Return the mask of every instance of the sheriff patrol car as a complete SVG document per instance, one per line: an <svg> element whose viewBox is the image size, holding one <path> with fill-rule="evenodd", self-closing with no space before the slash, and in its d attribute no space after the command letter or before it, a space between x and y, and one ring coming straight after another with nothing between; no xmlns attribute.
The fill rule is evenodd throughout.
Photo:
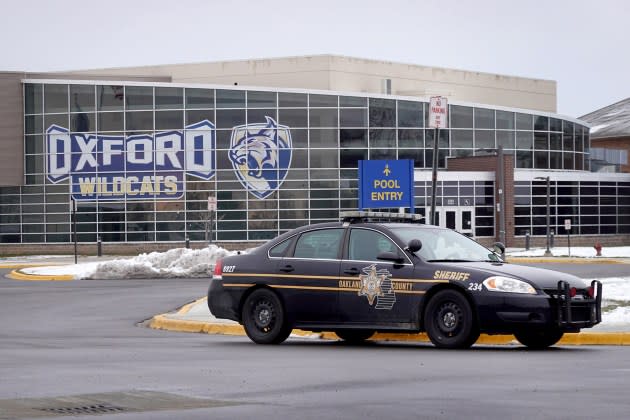
<svg viewBox="0 0 630 420"><path fill-rule="evenodd" d="M601 322L602 284L594 280L588 284L578 277L558 272L506 263L498 255L465 236L451 230L419 223L417 215L353 212L344 214L342 222L307 225L286 233L246 254L230 256L216 262L208 294L209 309L216 317L239 321L252 341L262 344L282 343L294 328L316 332L333 330L341 339L352 342L366 340L376 332L426 332L433 344L442 348L467 348L474 344L480 334L514 334L520 343L531 348L545 348L554 344L566 333L578 332Z"/></svg>

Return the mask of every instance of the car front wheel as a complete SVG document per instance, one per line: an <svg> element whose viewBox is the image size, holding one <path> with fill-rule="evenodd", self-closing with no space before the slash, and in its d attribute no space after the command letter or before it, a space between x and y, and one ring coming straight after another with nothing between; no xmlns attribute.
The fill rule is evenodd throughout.
<svg viewBox="0 0 630 420"><path fill-rule="evenodd" d="M460 293L454 290L442 290L432 297L426 307L424 315L424 322L426 331L431 341L436 347L443 348L458 349L471 347L479 336L479 332L477 328L474 320L472 308L466 298Z"/></svg>
<svg viewBox="0 0 630 420"><path fill-rule="evenodd" d="M543 330L525 331L518 332L514 334L517 340L522 344L532 349L544 349L557 343L563 336L563 332L557 329L547 329Z"/></svg>
<svg viewBox="0 0 630 420"><path fill-rule="evenodd" d="M252 292L246 299L242 311L242 323L248 337L254 342L258 344L278 344L284 342L291 332L291 327L287 322L281 301L275 293L267 289L259 289Z"/></svg>

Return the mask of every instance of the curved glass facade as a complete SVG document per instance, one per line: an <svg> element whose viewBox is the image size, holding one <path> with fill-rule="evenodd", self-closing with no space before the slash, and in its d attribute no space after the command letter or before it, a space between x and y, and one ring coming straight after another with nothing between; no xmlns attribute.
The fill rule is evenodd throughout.
<svg viewBox="0 0 630 420"><path fill-rule="evenodd" d="M255 90L139 83L108 85L86 82L52 81L24 83L24 120L25 186L0 188L0 242L49 243L71 241L71 198L76 199L78 238L79 242L95 242L99 236L104 242L152 242L214 239L218 241L254 241L270 239L289 229L319 221L338 220L338 211L357 209L357 161L364 159L413 159L416 170L431 169L435 130L427 128L428 103L387 97L348 96L305 91ZM506 154L514 154L516 168L583 172L589 169L589 129L577 121L549 115L528 114L521 111L451 104L449 129L439 131L439 166L444 169L447 156L472 156L490 153L479 149L503 148ZM477 207L474 236L493 236L493 181L461 180L437 193L440 200L455 197ZM423 214L431 184L416 183L416 211ZM207 198L216 197L217 213L211 225ZM522 234L518 220L525 207L519 207L515 234Z"/></svg>

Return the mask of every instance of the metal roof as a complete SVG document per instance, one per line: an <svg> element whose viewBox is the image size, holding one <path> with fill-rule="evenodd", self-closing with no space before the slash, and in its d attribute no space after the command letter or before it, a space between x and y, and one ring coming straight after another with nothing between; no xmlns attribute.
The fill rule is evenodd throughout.
<svg viewBox="0 0 630 420"><path fill-rule="evenodd" d="M590 135L591 139L615 137L630 137L630 97L623 100L578 118L591 124Z"/></svg>

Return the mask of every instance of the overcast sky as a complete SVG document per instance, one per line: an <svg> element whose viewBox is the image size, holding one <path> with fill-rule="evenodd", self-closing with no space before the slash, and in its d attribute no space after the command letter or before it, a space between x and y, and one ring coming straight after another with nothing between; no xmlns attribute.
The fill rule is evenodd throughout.
<svg viewBox="0 0 630 420"><path fill-rule="evenodd" d="M553 80L557 82L558 113L575 118L630 96L630 3L626 0L443 0L311 0L205 0L2 0L0 71L53 71L321 54L333 54L414 64Z"/></svg>

